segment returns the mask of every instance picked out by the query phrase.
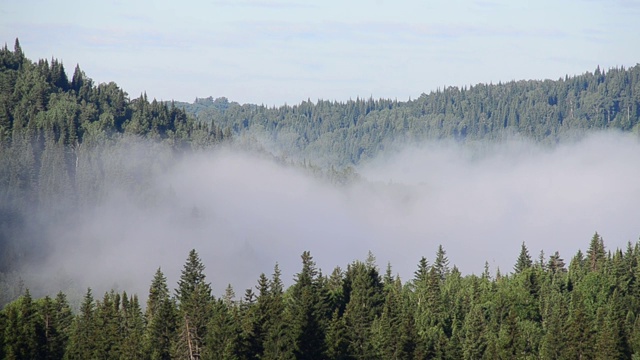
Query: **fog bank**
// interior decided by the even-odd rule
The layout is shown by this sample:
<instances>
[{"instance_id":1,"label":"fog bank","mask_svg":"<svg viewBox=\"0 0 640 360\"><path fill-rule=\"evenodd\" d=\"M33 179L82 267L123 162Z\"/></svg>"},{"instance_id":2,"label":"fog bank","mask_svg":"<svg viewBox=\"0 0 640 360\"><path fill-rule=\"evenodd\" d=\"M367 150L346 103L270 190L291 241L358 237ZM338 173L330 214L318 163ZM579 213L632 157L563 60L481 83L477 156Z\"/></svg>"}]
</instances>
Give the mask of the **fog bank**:
<instances>
[{"instance_id":1,"label":"fog bank","mask_svg":"<svg viewBox=\"0 0 640 360\"><path fill-rule=\"evenodd\" d=\"M464 274L481 272L486 260L493 271L511 272L523 240L527 245L534 260L542 248L547 257L557 250L568 264L578 249L586 249L595 230L601 234L609 250L639 239L640 147L637 138L615 133L601 133L551 149L516 140L499 144L462 145L446 142L433 142L382 157L358 168L363 180L349 186L333 186L294 166L285 166L257 156L227 149L184 157L149 184L155 194L152 204L143 206L125 192L114 192L102 203L48 229L49 253L43 262L29 265L31 283L46 282L51 287L70 285L58 279L73 279L73 286L92 286L98 293L113 288L137 293L145 299L154 271L160 266L169 280L169 287L174 289L189 250L195 247L206 266L206 275L218 296L230 282L238 295L256 284L260 272L270 275L276 262L280 265L287 286L300 269L300 254L308 249L325 275L337 265L344 267L353 260L364 259L371 249L382 272L389 261L404 281L411 278L422 255L432 262L438 245L442 244L450 259Z\"/></svg>"}]
</instances>

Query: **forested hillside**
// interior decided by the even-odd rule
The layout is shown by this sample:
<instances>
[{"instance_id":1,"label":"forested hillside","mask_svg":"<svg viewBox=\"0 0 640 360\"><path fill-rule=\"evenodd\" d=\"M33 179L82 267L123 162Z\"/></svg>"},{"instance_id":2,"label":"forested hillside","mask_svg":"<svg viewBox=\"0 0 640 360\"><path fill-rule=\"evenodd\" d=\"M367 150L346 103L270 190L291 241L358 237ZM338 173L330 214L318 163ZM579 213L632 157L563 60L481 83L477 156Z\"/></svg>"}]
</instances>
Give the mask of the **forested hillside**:
<instances>
[{"instance_id":1,"label":"forested hillside","mask_svg":"<svg viewBox=\"0 0 640 360\"><path fill-rule=\"evenodd\" d=\"M345 268L336 267L328 276L319 269L310 253L302 253L302 266L290 288L285 288L277 263L271 276L260 274L255 286L237 297L230 284L222 297L212 296L212 288L225 286L207 282L205 265L195 250L190 251L174 293L160 268L151 282L145 310L136 296L112 291L99 295L87 290L79 310L73 312L64 293L35 300L28 292L0 311L0 357L12 359L171 359L549 359L636 359L640 351L640 244L629 244L626 250L607 251L601 236L595 233L585 254L578 251L568 266L558 252L547 258L541 254L539 260L532 259L524 242L512 271L491 273L487 266L484 274L463 276L455 266L451 267L444 248L440 246L432 261L421 257L412 279L403 282L388 265L385 272L380 271L372 254L364 261L354 261Z\"/></svg>"},{"instance_id":2,"label":"forested hillside","mask_svg":"<svg viewBox=\"0 0 640 360\"><path fill-rule=\"evenodd\" d=\"M55 59L34 62L26 58L17 39L12 52L6 45L0 49L0 296L0 304L7 297L12 299L12 291L3 288L2 274L18 265L42 244L42 236L37 230L40 225L61 220L69 210L82 211L82 207L95 205L104 199L110 188L129 189L129 193L141 197L147 196L150 189L149 178L172 158L192 149L208 147L222 140L224 136L220 128L197 122L174 104L148 100L145 94L133 100L113 82L95 84L77 65L70 80L63 64ZM128 159L141 159L134 167Z\"/></svg>"},{"instance_id":3,"label":"forested hillside","mask_svg":"<svg viewBox=\"0 0 640 360\"><path fill-rule=\"evenodd\" d=\"M514 81L492 85L480 84L462 88L448 87L405 102L387 99L358 99L345 102L320 100L315 103L309 100L293 106L270 107L230 102L225 98L199 98L192 104L180 103L179 105L205 123L213 122L263 142L285 157L302 157L327 165L352 165L374 157L382 150L395 144L415 143L430 139L453 139L470 141L482 139L495 140L514 134L542 142L555 143L564 137L579 135L589 130L616 129L640 133L640 64L630 68L597 69L582 75L551 80Z\"/></svg>"},{"instance_id":4,"label":"forested hillside","mask_svg":"<svg viewBox=\"0 0 640 360\"><path fill-rule=\"evenodd\" d=\"M101 169L89 168L100 164L93 158L95 149L126 137L135 137L164 142L176 151L208 146L224 138L221 129L196 122L174 104L148 100L145 94L133 100L113 82L96 84L77 66L70 81L63 64L55 59L33 62L26 58L17 39L12 52L5 45L0 51L0 146L0 185L0 202L6 205L23 202L44 201L50 194L64 190L76 194L79 188L98 186L89 179L82 178L82 173L99 173Z\"/></svg>"}]
</instances>

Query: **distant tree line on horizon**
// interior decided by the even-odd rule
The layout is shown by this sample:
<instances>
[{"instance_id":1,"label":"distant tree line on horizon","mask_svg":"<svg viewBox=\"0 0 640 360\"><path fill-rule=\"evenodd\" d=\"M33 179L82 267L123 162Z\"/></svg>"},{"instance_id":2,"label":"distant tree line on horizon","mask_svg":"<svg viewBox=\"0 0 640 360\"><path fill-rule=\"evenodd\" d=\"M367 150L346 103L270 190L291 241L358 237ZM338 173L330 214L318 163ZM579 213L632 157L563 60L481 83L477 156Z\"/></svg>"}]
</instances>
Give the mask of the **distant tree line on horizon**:
<instances>
[{"instance_id":1,"label":"distant tree line on horizon","mask_svg":"<svg viewBox=\"0 0 640 360\"><path fill-rule=\"evenodd\" d=\"M289 288L284 288L277 263L271 276L261 274L254 289L249 287L239 300L230 284L220 298L212 296L212 285L206 281L205 267L196 251L190 251L174 293L170 293L164 273L158 269L151 283L145 309L136 296L110 291L97 300L89 288L78 310L73 311L64 293L35 300L28 291L0 311L0 358L15 359L400 359L637 359L640 351L640 243L628 244L626 250L606 251L602 237L595 233L585 254L579 250L567 266L557 251L547 259L542 253L537 261L531 257L524 242L512 272L490 274L487 263L481 275L462 275L456 266L450 267L445 250L440 245L432 263L422 256L412 279L402 282L389 265L384 273L380 272L372 254L364 261L354 261L344 269L337 267L327 276L317 267L309 251L302 254L302 268Z\"/></svg>"},{"instance_id":2,"label":"distant tree line on horizon","mask_svg":"<svg viewBox=\"0 0 640 360\"><path fill-rule=\"evenodd\" d=\"M308 100L295 105L285 105L277 107L249 104L240 105L225 98L199 98L193 103L176 103L201 121L233 129L233 134L270 142L284 156L299 156L325 165L348 166L373 158L381 151L397 144L414 144L432 139L455 139L459 141L498 140L514 134L540 142L553 144L566 137L574 137L593 130L613 129L640 134L640 64L627 69L623 67L603 70L598 67L595 71L556 80L532 80L458 87L452 86L422 95L416 99L403 102L389 99L358 98L344 102L321 100L314 102Z\"/></svg>"}]
</instances>

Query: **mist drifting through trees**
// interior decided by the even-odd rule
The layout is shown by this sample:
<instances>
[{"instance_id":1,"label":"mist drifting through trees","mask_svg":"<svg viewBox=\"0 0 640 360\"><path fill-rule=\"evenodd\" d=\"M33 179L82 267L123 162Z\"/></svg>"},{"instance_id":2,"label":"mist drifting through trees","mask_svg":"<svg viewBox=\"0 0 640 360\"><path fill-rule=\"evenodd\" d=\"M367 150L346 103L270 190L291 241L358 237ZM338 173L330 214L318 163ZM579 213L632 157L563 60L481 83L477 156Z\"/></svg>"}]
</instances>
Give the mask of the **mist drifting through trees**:
<instances>
[{"instance_id":1,"label":"mist drifting through trees","mask_svg":"<svg viewBox=\"0 0 640 360\"><path fill-rule=\"evenodd\" d=\"M638 292L638 207L640 170L638 67L601 72L550 82L529 82L443 90L410 102L359 100L343 103L317 102L271 109L219 100L185 105L147 100L146 94L132 100L114 83L96 85L77 67L70 81L60 61L28 61L16 40L14 50L2 49L0 92L0 300L5 308L0 314L2 356L72 358L99 356L122 357L157 356L219 358L419 358L423 357L458 358L540 356L572 358L575 354L616 354L625 358L640 351ZM565 331L563 322L580 326L580 315L594 330L573 329L556 344L551 335ZM39 337L46 327L60 335ZM519 98L531 100L518 109ZM618 338L605 337L615 330Z\"/></svg>"}]
</instances>

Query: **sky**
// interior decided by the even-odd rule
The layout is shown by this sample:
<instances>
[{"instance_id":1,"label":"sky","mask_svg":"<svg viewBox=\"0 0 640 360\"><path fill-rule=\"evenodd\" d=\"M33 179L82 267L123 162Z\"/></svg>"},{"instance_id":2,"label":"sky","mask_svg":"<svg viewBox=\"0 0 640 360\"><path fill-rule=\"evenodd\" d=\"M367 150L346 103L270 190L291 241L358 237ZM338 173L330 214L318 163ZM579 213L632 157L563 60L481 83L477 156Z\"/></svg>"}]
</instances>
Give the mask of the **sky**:
<instances>
[{"instance_id":1,"label":"sky","mask_svg":"<svg viewBox=\"0 0 640 360\"><path fill-rule=\"evenodd\" d=\"M511 1L507 0L365 0L312 2L295 0L132 1L26 0L18 1L0 0L0 39L10 47L18 37L24 52L32 60L55 57L63 62L70 77L76 64L97 83L114 81L134 98L145 92L151 98L192 102L198 97L226 97L233 101L277 106L319 99L344 101L358 97L389 98L404 101L443 87L526 79L554 79L600 68L636 66L640 58L640 47L636 46L640 32L640 2L632 0Z\"/></svg>"}]
</instances>

